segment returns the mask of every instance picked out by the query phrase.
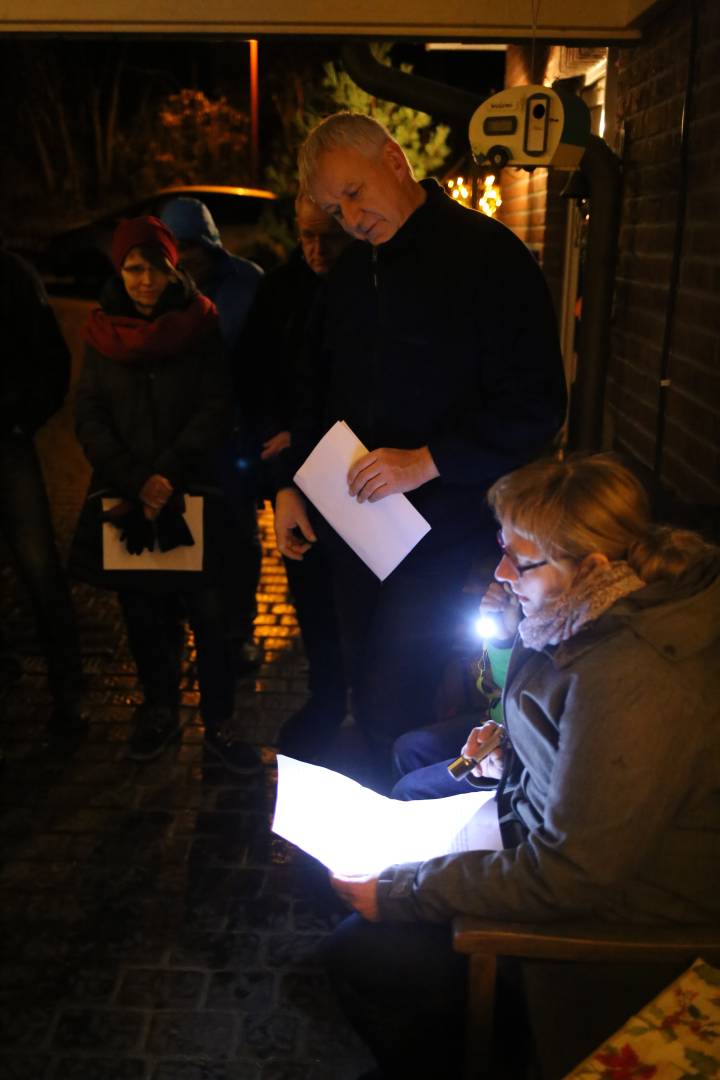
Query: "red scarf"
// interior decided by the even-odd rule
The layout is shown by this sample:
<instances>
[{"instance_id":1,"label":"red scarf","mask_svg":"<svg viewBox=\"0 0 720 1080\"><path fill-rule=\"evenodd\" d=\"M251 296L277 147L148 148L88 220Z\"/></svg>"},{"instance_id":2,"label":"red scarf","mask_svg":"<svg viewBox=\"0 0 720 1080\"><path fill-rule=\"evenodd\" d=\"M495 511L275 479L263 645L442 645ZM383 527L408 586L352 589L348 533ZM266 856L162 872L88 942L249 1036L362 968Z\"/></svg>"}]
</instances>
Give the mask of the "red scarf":
<instances>
[{"instance_id":1,"label":"red scarf","mask_svg":"<svg viewBox=\"0 0 720 1080\"><path fill-rule=\"evenodd\" d=\"M218 314L214 304L202 294L196 294L188 306L181 310L172 310L150 321L137 317L108 314L100 308L92 310L85 328L85 339L87 343L105 357L122 362L135 363L181 352L199 338L205 336L218 326Z\"/></svg>"}]
</instances>

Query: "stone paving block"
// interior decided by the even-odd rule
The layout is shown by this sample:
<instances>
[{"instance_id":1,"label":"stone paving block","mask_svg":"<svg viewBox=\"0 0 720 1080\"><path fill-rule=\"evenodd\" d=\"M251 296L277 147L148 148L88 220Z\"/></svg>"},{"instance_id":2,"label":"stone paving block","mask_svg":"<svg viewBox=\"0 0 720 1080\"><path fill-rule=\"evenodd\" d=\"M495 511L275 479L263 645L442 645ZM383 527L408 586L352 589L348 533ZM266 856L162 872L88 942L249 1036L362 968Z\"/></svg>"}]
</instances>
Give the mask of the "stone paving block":
<instances>
[{"instance_id":1,"label":"stone paving block","mask_svg":"<svg viewBox=\"0 0 720 1080\"><path fill-rule=\"evenodd\" d=\"M271 1062L263 1068L262 1076L263 1080L307 1080L309 1067L306 1063L300 1064L293 1062L279 1062Z\"/></svg>"},{"instance_id":2,"label":"stone paving block","mask_svg":"<svg viewBox=\"0 0 720 1080\"><path fill-rule=\"evenodd\" d=\"M13 1005L23 1002L46 1006L53 1011L59 1004L80 1003L96 1004L110 1001L117 978L115 970L106 966L102 968L83 968L74 963L56 965L48 964L6 964L0 972L0 1001Z\"/></svg>"},{"instance_id":3,"label":"stone paving block","mask_svg":"<svg viewBox=\"0 0 720 1080\"><path fill-rule=\"evenodd\" d=\"M256 965L259 959L261 940L256 932L232 933L217 933L198 931L188 931L182 928L171 950L170 959L171 966L184 966L191 965L213 970L232 968L244 969Z\"/></svg>"},{"instance_id":4,"label":"stone paving block","mask_svg":"<svg viewBox=\"0 0 720 1080\"><path fill-rule=\"evenodd\" d=\"M51 1059L49 1057L33 1054L20 1056L0 1056L0 1080L45 1080Z\"/></svg>"},{"instance_id":5,"label":"stone paving block","mask_svg":"<svg viewBox=\"0 0 720 1080\"><path fill-rule=\"evenodd\" d=\"M212 1059L225 1059L233 1056L238 1032L239 1021L237 1015L230 1011L206 1010L200 1012L171 1010L167 1011L155 1011L151 1016L146 1050L151 1054L161 1056L200 1056Z\"/></svg>"},{"instance_id":6,"label":"stone paving block","mask_svg":"<svg viewBox=\"0 0 720 1080\"><path fill-rule=\"evenodd\" d=\"M151 1080L260 1080L259 1066L250 1062L231 1062L227 1063L211 1062L195 1062L165 1061L158 1064L152 1074Z\"/></svg>"},{"instance_id":7,"label":"stone paving block","mask_svg":"<svg viewBox=\"0 0 720 1080\"><path fill-rule=\"evenodd\" d=\"M245 1019L239 1053L249 1053L262 1061L277 1056L290 1056L297 1050L300 1031L300 1025L296 1017L280 1010L259 1016L250 1016Z\"/></svg>"},{"instance_id":8,"label":"stone paving block","mask_svg":"<svg viewBox=\"0 0 720 1080\"><path fill-rule=\"evenodd\" d=\"M320 1060L331 1060L347 1058L363 1052L363 1048L358 1036L342 1021L339 1012L336 1016L329 1018L319 1015L314 1016L312 1024L307 1025L305 1033L305 1051L310 1058L316 1058Z\"/></svg>"},{"instance_id":9,"label":"stone paving block","mask_svg":"<svg viewBox=\"0 0 720 1080\"><path fill-rule=\"evenodd\" d=\"M0 1013L0 1045L4 1051L19 1049L38 1049L43 1043L45 1034L53 1017L54 1005L18 1004L4 1005Z\"/></svg>"},{"instance_id":10,"label":"stone paving block","mask_svg":"<svg viewBox=\"0 0 720 1080\"><path fill-rule=\"evenodd\" d=\"M318 951L321 944L324 939L324 935L316 934L300 934L288 932L286 933L268 935L265 944L265 958L268 965L274 968L287 966L314 967L319 965Z\"/></svg>"},{"instance_id":11,"label":"stone paving block","mask_svg":"<svg viewBox=\"0 0 720 1080\"><path fill-rule=\"evenodd\" d=\"M74 872L74 867L70 864L59 862L39 862L18 860L8 862L4 867L0 868L0 890L4 887L23 888L34 890L39 889L53 890L69 884Z\"/></svg>"},{"instance_id":12,"label":"stone paving block","mask_svg":"<svg viewBox=\"0 0 720 1080\"><path fill-rule=\"evenodd\" d=\"M274 931L289 929L291 925L291 901L288 897L278 896L266 892L263 896L250 900L239 900L231 906L228 921L228 931L247 929Z\"/></svg>"},{"instance_id":13,"label":"stone paving block","mask_svg":"<svg viewBox=\"0 0 720 1080\"><path fill-rule=\"evenodd\" d=\"M275 985L275 977L269 972L261 970L229 970L215 972L211 974L206 1000L206 1005L210 1008L238 1009L248 1013L266 1013L274 1001Z\"/></svg>"},{"instance_id":14,"label":"stone paving block","mask_svg":"<svg viewBox=\"0 0 720 1080\"><path fill-rule=\"evenodd\" d=\"M121 1054L131 1052L137 1049L145 1024L145 1018L143 1013L136 1011L113 1009L102 1009L73 1008L61 1010L51 1042L52 1047L62 1051L73 1050L81 1050Z\"/></svg>"},{"instance_id":15,"label":"stone paving block","mask_svg":"<svg viewBox=\"0 0 720 1080\"><path fill-rule=\"evenodd\" d=\"M196 1006L203 994L207 978L201 971L143 969L127 969L122 976L120 986L114 1001L119 1005L128 1007L158 1009Z\"/></svg>"},{"instance_id":16,"label":"stone paving block","mask_svg":"<svg viewBox=\"0 0 720 1080\"><path fill-rule=\"evenodd\" d=\"M67 1058L63 1057L57 1063L52 1075L52 1080L147 1080L146 1062L138 1058Z\"/></svg>"},{"instance_id":17,"label":"stone paving block","mask_svg":"<svg viewBox=\"0 0 720 1080\"><path fill-rule=\"evenodd\" d=\"M326 889L308 899L296 899L293 904L293 922L294 928L302 933L313 932L328 932L335 928L348 914L348 909L332 890L328 882Z\"/></svg>"}]
</instances>

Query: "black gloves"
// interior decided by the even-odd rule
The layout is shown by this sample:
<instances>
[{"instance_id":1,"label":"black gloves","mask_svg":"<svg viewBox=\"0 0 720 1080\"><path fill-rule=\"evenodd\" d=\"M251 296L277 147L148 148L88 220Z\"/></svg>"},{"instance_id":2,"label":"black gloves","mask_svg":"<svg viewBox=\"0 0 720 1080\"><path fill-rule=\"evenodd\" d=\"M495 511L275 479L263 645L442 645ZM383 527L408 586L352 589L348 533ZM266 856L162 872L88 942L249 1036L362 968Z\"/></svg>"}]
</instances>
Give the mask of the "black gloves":
<instances>
[{"instance_id":1,"label":"black gloves","mask_svg":"<svg viewBox=\"0 0 720 1080\"><path fill-rule=\"evenodd\" d=\"M120 536L130 554L139 555L146 549L152 551L155 538L152 522L147 519L144 514L143 505L138 503L133 503L132 508L119 519L116 523L120 530Z\"/></svg>"},{"instance_id":2,"label":"black gloves","mask_svg":"<svg viewBox=\"0 0 720 1080\"><path fill-rule=\"evenodd\" d=\"M183 516L185 501L182 495L173 495L153 521L146 518L142 502L124 500L102 515L102 520L111 522L120 532L120 537L130 554L139 555L145 550L153 551L156 538L161 551L165 552L181 546L194 546L194 538Z\"/></svg>"},{"instance_id":3,"label":"black gloves","mask_svg":"<svg viewBox=\"0 0 720 1080\"><path fill-rule=\"evenodd\" d=\"M194 546L194 538L183 516L185 505L184 498L175 494L162 509L155 521L159 547L162 552L169 551L179 546Z\"/></svg>"}]
</instances>

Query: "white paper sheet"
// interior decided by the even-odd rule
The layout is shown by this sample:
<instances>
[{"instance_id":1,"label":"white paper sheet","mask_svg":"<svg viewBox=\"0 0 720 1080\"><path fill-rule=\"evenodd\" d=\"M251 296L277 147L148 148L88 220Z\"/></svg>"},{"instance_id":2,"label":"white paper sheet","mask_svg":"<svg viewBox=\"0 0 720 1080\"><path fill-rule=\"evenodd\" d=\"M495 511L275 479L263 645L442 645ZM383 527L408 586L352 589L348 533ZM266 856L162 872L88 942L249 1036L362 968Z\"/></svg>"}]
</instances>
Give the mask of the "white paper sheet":
<instances>
[{"instance_id":1,"label":"white paper sheet","mask_svg":"<svg viewBox=\"0 0 720 1080\"><path fill-rule=\"evenodd\" d=\"M393 864L425 860L453 852L472 850L499 850L502 846L493 791L469 792L445 798L405 802L385 797L336 772L278 754L278 782L273 831L315 857L336 874L343 876L376 873Z\"/></svg>"},{"instance_id":2,"label":"white paper sheet","mask_svg":"<svg viewBox=\"0 0 720 1080\"><path fill-rule=\"evenodd\" d=\"M103 567L107 570L146 570L201 571L203 567L203 497L186 495L184 516L195 542L191 547L183 545L166 552L161 552L156 544L154 551L144 550L140 555L133 555L128 552L124 542L120 538L120 531L111 523L103 521ZM103 511L109 510L121 500L115 498L102 498Z\"/></svg>"},{"instance_id":3,"label":"white paper sheet","mask_svg":"<svg viewBox=\"0 0 720 1080\"><path fill-rule=\"evenodd\" d=\"M323 516L356 553L382 581L388 576L431 528L429 524L403 494L393 494L375 503L366 502L361 504L348 493L347 476L350 466L368 451L344 421L337 421L319 442L295 475L294 481Z\"/></svg>"}]
</instances>

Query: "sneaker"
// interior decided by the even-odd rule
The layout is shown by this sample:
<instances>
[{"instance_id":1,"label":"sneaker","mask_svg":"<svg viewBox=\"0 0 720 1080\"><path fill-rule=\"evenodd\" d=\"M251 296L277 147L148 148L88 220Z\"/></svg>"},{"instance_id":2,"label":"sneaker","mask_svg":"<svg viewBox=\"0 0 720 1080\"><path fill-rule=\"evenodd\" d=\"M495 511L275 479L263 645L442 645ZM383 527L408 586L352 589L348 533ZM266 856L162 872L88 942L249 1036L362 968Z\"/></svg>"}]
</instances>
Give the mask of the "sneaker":
<instances>
[{"instance_id":1,"label":"sneaker","mask_svg":"<svg viewBox=\"0 0 720 1080\"><path fill-rule=\"evenodd\" d=\"M127 757L132 760L145 762L156 759L179 734L184 726L184 721L180 720L177 710L169 706L142 704L136 711L135 727L130 740Z\"/></svg>"},{"instance_id":2,"label":"sneaker","mask_svg":"<svg viewBox=\"0 0 720 1080\"><path fill-rule=\"evenodd\" d=\"M217 729L206 728L205 735L205 747L221 760L227 768L239 775L251 775L258 774L261 770L262 766L260 758L256 750L247 743L240 740L227 724Z\"/></svg>"}]
</instances>

